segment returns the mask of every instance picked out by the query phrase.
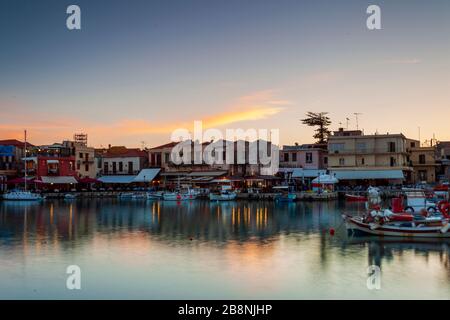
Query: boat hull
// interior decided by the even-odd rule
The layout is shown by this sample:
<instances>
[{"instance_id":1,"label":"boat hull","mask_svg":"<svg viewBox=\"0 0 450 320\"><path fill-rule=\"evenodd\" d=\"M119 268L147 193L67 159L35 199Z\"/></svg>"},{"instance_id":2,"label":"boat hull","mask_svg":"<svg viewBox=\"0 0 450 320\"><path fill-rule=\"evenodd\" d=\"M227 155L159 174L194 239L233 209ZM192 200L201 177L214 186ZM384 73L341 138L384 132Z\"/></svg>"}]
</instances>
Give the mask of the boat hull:
<instances>
[{"instance_id":1,"label":"boat hull","mask_svg":"<svg viewBox=\"0 0 450 320\"><path fill-rule=\"evenodd\" d=\"M29 192L13 192L11 193L7 193L3 195L3 200L12 201L38 201L44 199L40 195Z\"/></svg>"},{"instance_id":2,"label":"boat hull","mask_svg":"<svg viewBox=\"0 0 450 320\"><path fill-rule=\"evenodd\" d=\"M346 194L345 197L346 201L351 202L364 202L368 201L368 198L364 196L362 196Z\"/></svg>"},{"instance_id":3,"label":"boat hull","mask_svg":"<svg viewBox=\"0 0 450 320\"><path fill-rule=\"evenodd\" d=\"M442 226L407 227L403 226L385 224L385 225L368 224L351 217L345 216L345 221L347 230L354 235L358 236L363 235L367 235L383 237L393 237L416 238L450 238L450 230Z\"/></svg>"},{"instance_id":4,"label":"boat hull","mask_svg":"<svg viewBox=\"0 0 450 320\"><path fill-rule=\"evenodd\" d=\"M233 193L227 194L214 194L210 193L209 197L211 201L232 201L236 199L237 195L238 194Z\"/></svg>"}]
</instances>

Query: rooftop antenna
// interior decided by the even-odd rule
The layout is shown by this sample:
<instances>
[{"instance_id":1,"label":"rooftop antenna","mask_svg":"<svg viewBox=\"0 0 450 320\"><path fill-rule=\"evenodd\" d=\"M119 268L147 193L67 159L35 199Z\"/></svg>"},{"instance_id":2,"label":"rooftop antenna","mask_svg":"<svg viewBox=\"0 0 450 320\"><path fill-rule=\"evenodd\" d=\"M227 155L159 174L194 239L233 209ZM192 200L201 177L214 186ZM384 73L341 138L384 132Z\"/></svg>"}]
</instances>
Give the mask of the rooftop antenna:
<instances>
[{"instance_id":1,"label":"rooftop antenna","mask_svg":"<svg viewBox=\"0 0 450 320\"><path fill-rule=\"evenodd\" d=\"M361 113L354 113L356 120L356 129L359 130L358 116L363 114Z\"/></svg>"},{"instance_id":2,"label":"rooftop antenna","mask_svg":"<svg viewBox=\"0 0 450 320\"><path fill-rule=\"evenodd\" d=\"M350 119L347 117L346 120L346 128L348 131L349 121Z\"/></svg>"}]
</instances>

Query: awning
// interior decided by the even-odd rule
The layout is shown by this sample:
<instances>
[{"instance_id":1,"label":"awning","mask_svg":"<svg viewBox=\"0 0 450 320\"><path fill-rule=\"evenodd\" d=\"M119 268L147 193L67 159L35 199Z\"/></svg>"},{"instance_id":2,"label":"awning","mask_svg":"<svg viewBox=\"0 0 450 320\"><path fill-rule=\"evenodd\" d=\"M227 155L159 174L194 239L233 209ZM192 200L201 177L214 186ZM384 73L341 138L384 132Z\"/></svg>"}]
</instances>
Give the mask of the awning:
<instances>
[{"instance_id":1,"label":"awning","mask_svg":"<svg viewBox=\"0 0 450 320\"><path fill-rule=\"evenodd\" d=\"M311 181L314 184L335 184L339 182L337 178L333 175L321 175Z\"/></svg>"},{"instance_id":2,"label":"awning","mask_svg":"<svg viewBox=\"0 0 450 320\"><path fill-rule=\"evenodd\" d=\"M134 182L150 182L157 176L160 171L160 169L156 168L158 169L142 169L139 173L134 179Z\"/></svg>"},{"instance_id":3,"label":"awning","mask_svg":"<svg viewBox=\"0 0 450 320\"><path fill-rule=\"evenodd\" d=\"M193 172L189 173L189 176L194 177L198 176L202 176L207 177L205 176L212 177L216 177L224 175L228 172L226 171L195 171L197 172Z\"/></svg>"},{"instance_id":4,"label":"awning","mask_svg":"<svg viewBox=\"0 0 450 320\"><path fill-rule=\"evenodd\" d=\"M47 164L58 164L59 162L59 160L47 160L47 162L46 160Z\"/></svg>"},{"instance_id":5,"label":"awning","mask_svg":"<svg viewBox=\"0 0 450 320\"><path fill-rule=\"evenodd\" d=\"M340 170L331 172L339 179L342 180L365 180L388 179L404 179L404 175L402 170Z\"/></svg>"},{"instance_id":6,"label":"awning","mask_svg":"<svg viewBox=\"0 0 450 320\"><path fill-rule=\"evenodd\" d=\"M72 176L42 176L41 179L43 183L48 184L76 184L77 182L77 180Z\"/></svg>"},{"instance_id":7,"label":"awning","mask_svg":"<svg viewBox=\"0 0 450 320\"><path fill-rule=\"evenodd\" d=\"M98 179L100 182L108 184L109 183L124 184L128 184L134 182L134 179L138 176L130 175L110 175L106 176L103 176Z\"/></svg>"},{"instance_id":8,"label":"awning","mask_svg":"<svg viewBox=\"0 0 450 320\"><path fill-rule=\"evenodd\" d=\"M315 178L321 175L322 175L326 174L326 170L308 169L299 168L295 168L292 172L292 178Z\"/></svg>"}]
</instances>

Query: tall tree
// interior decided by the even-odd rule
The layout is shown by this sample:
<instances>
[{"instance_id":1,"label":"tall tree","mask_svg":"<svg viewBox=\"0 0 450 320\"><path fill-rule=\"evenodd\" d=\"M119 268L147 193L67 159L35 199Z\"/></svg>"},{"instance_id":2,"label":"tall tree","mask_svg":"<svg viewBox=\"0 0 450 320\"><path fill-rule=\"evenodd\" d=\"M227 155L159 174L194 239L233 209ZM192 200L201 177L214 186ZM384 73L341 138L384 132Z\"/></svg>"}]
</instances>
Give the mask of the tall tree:
<instances>
[{"instance_id":1,"label":"tall tree","mask_svg":"<svg viewBox=\"0 0 450 320\"><path fill-rule=\"evenodd\" d=\"M327 138L331 133L328 128L331 123L331 119L327 116L328 112L321 112L317 113L311 112L307 112L305 119L301 119L302 123L312 127L319 127L314 131L316 132L313 137L317 139L317 143L325 143Z\"/></svg>"}]
</instances>

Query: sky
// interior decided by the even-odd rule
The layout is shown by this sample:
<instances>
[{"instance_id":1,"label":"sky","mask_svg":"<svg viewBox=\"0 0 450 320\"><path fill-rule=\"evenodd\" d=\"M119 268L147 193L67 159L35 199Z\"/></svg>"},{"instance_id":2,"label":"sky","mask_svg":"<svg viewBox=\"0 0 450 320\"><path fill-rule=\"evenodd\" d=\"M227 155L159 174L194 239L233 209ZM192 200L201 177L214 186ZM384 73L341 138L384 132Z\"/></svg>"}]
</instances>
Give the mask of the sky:
<instances>
[{"instance_id":1,"label":"sky","mask_svg":"<svg viewBox=\"0 0 450 320\"><path fill-rule=\"evenodd\" d=\"M47 144L72 138L75 132L87 132L90 146L125 145L132 147L150 147L169 142L173 130L180 128L192 129L194 120L203 121L203 128L232 129L279 129L279 144L312 143L313 129L302 125L300 121L308 111L330 113L332 131L341 126L351 129L356 128L355 113L359 113L359 127L366 133L403 133L410 138L417 139L428 140L434 135L439 140L450 140L450 0L417 1L413 0L370 1L278 0L133 0L127 1L101 0L0 0L0 139L12 138L23 139L23 130L27 129L30 143ZM66 25L66 9L71 3L81 7L81 30L67 30ZM381 7L381 30L368 30L366 9L371 3Z\"/></svg>"}]
</instances>

